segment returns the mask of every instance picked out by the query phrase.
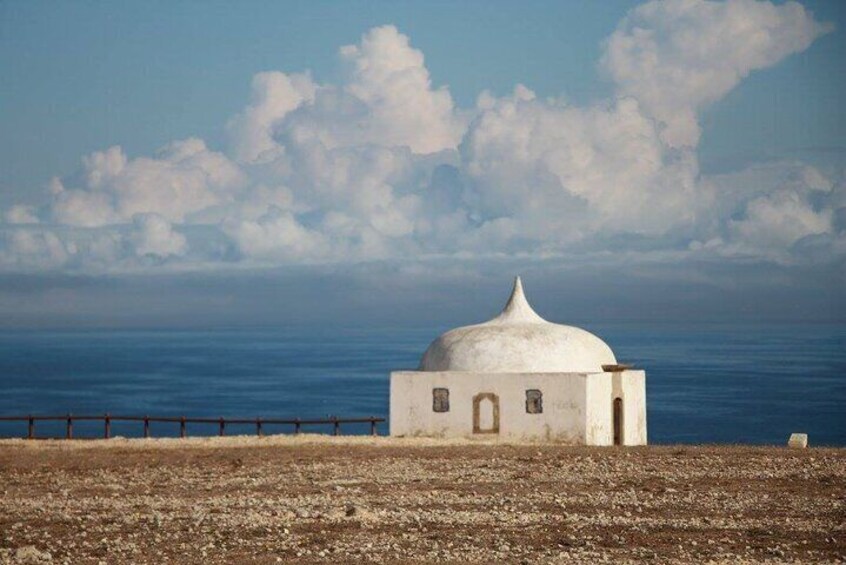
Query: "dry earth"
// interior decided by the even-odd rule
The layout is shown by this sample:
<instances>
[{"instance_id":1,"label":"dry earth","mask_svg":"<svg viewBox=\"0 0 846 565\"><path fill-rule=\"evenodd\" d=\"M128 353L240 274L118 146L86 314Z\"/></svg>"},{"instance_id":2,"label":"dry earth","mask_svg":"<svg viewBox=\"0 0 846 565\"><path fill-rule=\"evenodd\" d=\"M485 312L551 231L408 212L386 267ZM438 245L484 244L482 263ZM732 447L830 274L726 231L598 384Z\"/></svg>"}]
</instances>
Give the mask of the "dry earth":
<instances>
[{"instance_id":1,"label":"dry earth","mask_svg":"<svg viewBox=\"0 0 846 565\"><path fill-rule=\"evenodd\" d=\"M0 441L0 563L110 563L445 562L581 563L612 562L846 562L846 450L821 448L685 447L601 448L358 438L270 437L173 440Z\"/></svg>"}]
</instances>

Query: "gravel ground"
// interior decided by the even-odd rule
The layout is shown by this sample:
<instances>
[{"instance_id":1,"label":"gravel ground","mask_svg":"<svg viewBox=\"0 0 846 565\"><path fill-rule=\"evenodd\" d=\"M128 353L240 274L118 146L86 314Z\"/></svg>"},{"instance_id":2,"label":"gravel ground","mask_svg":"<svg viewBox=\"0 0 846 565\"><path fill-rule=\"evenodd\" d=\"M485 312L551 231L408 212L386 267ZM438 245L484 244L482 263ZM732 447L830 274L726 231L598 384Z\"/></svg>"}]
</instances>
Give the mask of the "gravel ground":
<instances>
[{"instance_id":1,"label":"gravel ground","mask_svg":"<svg viewBox=\"0 0 846 565\"><path fill-rule=\"evenodd\" d=\"M621 448L601 448L376 438L270 437L173 440L0 441L0 563L97 563L460 562L565 563L630 562L846 562L846 449L713 446Z\"/></svg>"}]
</instances>

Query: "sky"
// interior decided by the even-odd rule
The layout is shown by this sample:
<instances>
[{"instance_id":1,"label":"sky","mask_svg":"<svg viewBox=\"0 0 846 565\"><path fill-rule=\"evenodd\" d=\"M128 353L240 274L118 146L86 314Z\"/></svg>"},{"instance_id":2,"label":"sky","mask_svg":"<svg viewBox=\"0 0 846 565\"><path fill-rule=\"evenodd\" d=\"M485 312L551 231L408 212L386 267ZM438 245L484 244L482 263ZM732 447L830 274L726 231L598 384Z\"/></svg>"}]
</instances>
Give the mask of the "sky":
<instances>
[{"instance_id":1,"label":"sky","mask_svg":"<svg viewBox=\"0 0 846 565\"><path fill-rule=\"evenodd\" d=\"M0 327L204 327L252 325L398 325L470 323L493 316L507 297L513 275L522 274L528 297L542 315L557 321L844 321L846 317L846 72L846 4L830 1L504 2L5 2L0 6Z\"/></svg>"}]
</instances>

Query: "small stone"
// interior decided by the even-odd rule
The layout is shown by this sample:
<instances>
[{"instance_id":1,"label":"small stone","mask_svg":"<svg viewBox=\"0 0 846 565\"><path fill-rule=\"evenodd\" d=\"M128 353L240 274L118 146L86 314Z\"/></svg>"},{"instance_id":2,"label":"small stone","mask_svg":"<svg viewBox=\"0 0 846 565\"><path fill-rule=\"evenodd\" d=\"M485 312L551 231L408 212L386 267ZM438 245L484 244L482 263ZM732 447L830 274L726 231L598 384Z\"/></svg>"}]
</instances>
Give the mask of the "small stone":
<instances>
[{"instance_id":1,"label":"small stone","mask_svg":"<svg viewBox=\"0 0 846 565\"><path fill-rule=\"evenodd\" d=\"M789 439L788 443L788 447L791 448L803 449L808 447L808 435L804 433L792 433Z\"/></svg>"},{"instance_id":2,"label":"small stone","mask_svg":"<svg viewBox=\"0 0 846 565\"><path fill-rule=\"evenodd\" d=\"M52 557L50 553L40 551L34 546L26 546L16 549L15 556L16 561L22 564L30 564L35 565L43 563L48 563L52 562Z\"/></svg>"}]
</instances>

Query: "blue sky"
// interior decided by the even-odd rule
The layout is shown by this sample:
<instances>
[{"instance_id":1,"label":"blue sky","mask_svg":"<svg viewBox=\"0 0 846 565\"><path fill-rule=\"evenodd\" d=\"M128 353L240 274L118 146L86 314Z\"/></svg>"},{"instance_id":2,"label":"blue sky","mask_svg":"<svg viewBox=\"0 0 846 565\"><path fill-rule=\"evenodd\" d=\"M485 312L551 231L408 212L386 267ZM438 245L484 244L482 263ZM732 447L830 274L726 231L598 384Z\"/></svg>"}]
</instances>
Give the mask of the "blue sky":
<instances>
[{"instance_id":1,"label":"blue sky","mask_svg":"<svg viewBox=\"0 0 846 565\"><path fill-rule=\"evenodd\" d=\"M337 46L354 43L366 29L392 22L423 51L435 85L448 85L459 105L470 106L482 89L505 95L519 81L543 96L564 95L582 103L611 92L611 86L596 70L601 41L611 33L622 16L639 2L610 0L605 2L350 2L342 6L328 2L190 2L116 3L0 2L0 69L5 77L1 110L0 196L7 204L19 195L35 201L42 186L55 174L69 174L79 166L80 156L118 143L131 154L148 154L173 139L199 135L213 145L221 144L221 117L233 115L244 105L252 75L263 70L312 71L317 79L331 81L338 74ZM846 42L841 32L820 39L806 51L748 79L707 114L701 156L705 169L737 169L748 161L786 157L843 162L846 118L842 102L846 89ZM841 1L803 2L821 21L832 22L841 30L846 26L846 7Z\"/></svg>"},{"instance_id":2,"label":"blue sky","mask_svg":"<svg viewBox=\"0 0 846 565\"><path fill-rule=\"evenodd\" d=\"M0 109L2 131L18 133L2 137L3 198L8 200L11 193L34 192L54 174L68 174L78 167L80 156L118 143L132 154L147 154L171 140L195 135L220 145L222 119L239 111L248 97L250 79L256 72L279 69L293 72L311 70L317 80L332 81L338 74L337 47L356 42L367 29L392 22L424 52L435 84L448 84L458 103L470 106L483 89L507 93L520 81L547 95L566 94L582 101L610 89L595 73L600 41L635 2L579 3L539 2L527 8L514 3L460 2L365 2L338 4L308 2L114 3L55 3L2 2L2 49L0 53L6 103Z\"/></svg>"},{"instance_id":3,"label":"blue sky","mask_svg":"<svg viewBox=\"0 0 846 565\"><path fill-rule=\"evenodd\" d=\"M329 289L357 288L364 305L374 277L396 301L425 302L433 288L445 301L450 288L491 294L517 270L531 273L551 311L567 288L587 292L581 280L616 273L646 294L651 287L679 302L657 310L619 288L604 290L630 318L706 316L716 303L746 303L744 317L843 319L844 197L846 10L841 2L691 4L693 15L678 1L659 11L641 2L601 2L179 2L0 2L0 198L0 310L10 325L48 325L69 320L107 324L115 307L144 312L162 283L179 295L203 295L211 303L244 304L251 289L269 280L326 281ZM223 322L249 321L253 309L233 307ZM749 297L788 297L789 313ZM642 53L652 49L662 64L653 70ZM634 45L640 29L652 34L646 44ZM306 70L310 75L292 88L290 78ZM179 322L155 315L149 324Z\"/></svg>"}]
</instances>

